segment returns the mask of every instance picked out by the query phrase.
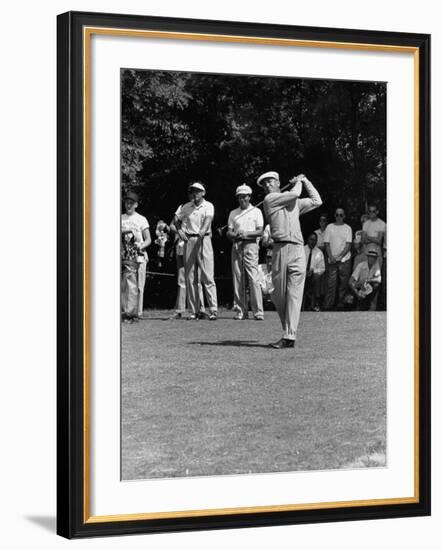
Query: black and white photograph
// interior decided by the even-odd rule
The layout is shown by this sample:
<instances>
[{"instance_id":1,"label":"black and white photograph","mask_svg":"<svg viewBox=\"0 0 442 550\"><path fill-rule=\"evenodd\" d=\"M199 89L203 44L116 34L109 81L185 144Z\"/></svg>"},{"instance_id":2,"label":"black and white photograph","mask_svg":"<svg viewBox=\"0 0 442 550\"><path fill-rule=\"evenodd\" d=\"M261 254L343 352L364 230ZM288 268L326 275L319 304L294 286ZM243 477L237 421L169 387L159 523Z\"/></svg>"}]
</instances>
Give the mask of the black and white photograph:
<instances>
[{"instance_id":1,"label":"black and white photograph","mask_svg":"<svg viewBox=\"0 0 442 550\"><path fill-rule=\"evenodd\" d=\"M387 82L332 80L122 68L120 73L121 95L121 480L260 474L283 472L381 468L388 466L386 366L387 256Z\"/></svg>"}]
</instances>

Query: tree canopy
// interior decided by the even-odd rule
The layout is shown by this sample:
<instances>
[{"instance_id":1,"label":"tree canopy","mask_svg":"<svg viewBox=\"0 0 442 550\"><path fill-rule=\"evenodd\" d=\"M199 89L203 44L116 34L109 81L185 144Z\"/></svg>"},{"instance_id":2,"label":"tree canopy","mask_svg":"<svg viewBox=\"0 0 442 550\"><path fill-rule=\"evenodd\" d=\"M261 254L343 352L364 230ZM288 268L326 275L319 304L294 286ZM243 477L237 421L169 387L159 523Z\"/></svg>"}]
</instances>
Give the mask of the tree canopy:
<instances>
[{"instance_id":1,"label":"tree canopy","mask_svg":"<svg viewBox=\"0 0 442 550\"><path fill-rule=\"evenodd\" d=\"M377 204L384 220L386 213L386 83L376 82L325 80L124 69L121 73L122 113L121 155L122 187L138 191L142 200L138 211L147 216L151 226L159 219L171 220L177 207L187 200L187 184L194 179L203 181L207 190L207 197L215 206L215 225L225 225L230 210L237 206L234 194L236 186L246 182L255 190L252 200L255 204L263 198L256 184L256 177L266 170L277 170L284 185L295 174L304 173L315 184L324 202L321 210L306 215L301 223L305 234L316 228L320 211L332 215L336 206L344 206L348 222L355 230L360 228L360 217L369 203Z\"/></svg>"},{"instance_id":2,"label":"tree canopy","mask_svg":"<svg viewBox=\"0 0 442 550\"><path fill-rule=\"evenodd\" d=\"M216 206L216 220L221 224L235 204L234 193L236 186L244 182L256 189L256 177L265 170L278 170L283 183L297 173L305 173L317 187L323 199L325 210L331 213L337 205L343 205L350 221L356 223L369 202L375 202L385 215L386 189L386 83L358 82L157 71L122 70L122 186L138 191L144 200L141 208L149 217L170 219L179 203L186 200L186 184L194 178L205 182L208 197Z\"/></svg>"}]
</instances>

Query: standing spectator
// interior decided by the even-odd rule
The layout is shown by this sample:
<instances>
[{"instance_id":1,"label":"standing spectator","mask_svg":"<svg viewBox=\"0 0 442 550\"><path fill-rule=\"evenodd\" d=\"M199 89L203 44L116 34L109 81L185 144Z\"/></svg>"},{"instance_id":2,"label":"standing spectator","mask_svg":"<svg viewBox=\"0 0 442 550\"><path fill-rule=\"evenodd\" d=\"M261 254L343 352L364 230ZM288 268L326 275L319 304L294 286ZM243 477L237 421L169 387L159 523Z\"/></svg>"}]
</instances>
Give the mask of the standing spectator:
<instances>
[{"instance_id":1,"label":"standing spectator","mask_svg":"<svg viewBox=\"0 0 442 550\"><path fill-rule=\"evenodd\" d=\"M314 231L317 237L317 246L325 255L325 247L324 238L325 232L328 222L328 218L326 214L321 214L320 218L319 219L319 225L320 227Z\"/></svg>"},{"instance_id":2,"label":"standing spectator","mask_svg":"<svg viewBox=\"0 0 442 550\"><path fill-rule=\"evenodd\" d=\"M358 310L368 310L375 311L376 307L379 288L381 281L381 271L378 260L378 257L375 245L371 244L367 249L367 259L359 263L353 272L349 282L349 286L356 298Z\"/></svg>"},{"instance_id":3,"label":"standing spectator","mask_svg":"<svg viewBox=\"0 0 442 550\"><path fill-rule=\"evenodd\" d=\"M138 248L135 244L135 238L132 230L122 231L121 254L121 302L123 323L132 323L138 320L138 276L137 278L139 252Z\"/></svg>"},{"instance_id":4,"label":"standing spectator","mask_svg":"<svg viewBox=\"0 0 442 550\"><path fill-rule=\"evenodd\" d=\"M317 235L315 231L314 233L310 234L304 247L306 259L306 276L304 292L304 308L307 309L311 308L313 311L320 312L319 304L321 285L321 279L325 271L324 255L317 245Z\"/></svg>"},{"instance_id":5,"label":"standing spectator","mask_svg":"<svg viewBox=\"0 0 442 550\"><path fill-rule=\"evenodd\" d=\"M138 248L139 254L137 276L138 300L137 315L138 319L143 317L143 310L144 290L146 279L146 270L148 259L146 249L151 245L151 238L149 228L149 223L145 217L136 212L139 203L139 199L136 193L129 191L124 194L123 203L125 212L121 215L121 228L122 232L132 231L134 236L134 245Z\"/></svg>"},{"instance_id":6,"label":"standing spectator","mask_svg":"<svg viewBox=\"0 0 442 550\"><path fill-rule=\"evenodd\" d=\"M324 309L329 310L334 309L336 298L336 294L338 295L337 308L341 310L344 306L344 299L351 271L351 257L352 231L349 225L344 223L345 216L345 212L343 208L337 208L335 212L335 222L328 225L325 233L324 240L328 259L327 266L327 283L326 294L324 304Z\"/></svg>"},{"instance_id":7,"label":"standing spectator","mask_svg":"<svg viewBox=\"0 0 442 550\"><path fill-rule=\"evenodd\" d=\"M180 205L175 213L174 218L170 224L170 229L175 235L175 252L177 275L177 295L175 305L175 313L169 318L172 320L182 319L185 315L187 304L187 300L186 283L184 263L184 254L185 242L178 235L177 227L176 227L178 218L177 217L183 205ZM202 319L206 318L203 293L201 282L198 279L198 292L200 308L199 307L198 317Z\"/></svg>"},{"instance_id":8,"label":"standing spectator","mask_svg":"<svg viewBox=\"0 0 442 550\"><path fill-rule=\"evenodd\" d=\"M259 284L258 277L259 250L258 241L263 232L263 216L260 210L250 204L252 189L246 185L239 185L236 190L239 207L229 213L227 237L233 242L231 255L234 298L234 307L237 312L235 320L248 319L248 302L246 290L246 280L249 282L251 305L255 320L264 320L262 292Z\"/></svg>"},{"instance_id":9,"label":"standing spectator","mask_svg":"<svg viewBox=\"0 0 442 550\"><path fill-rule=\"evenodd\" d=\"M363 231L362 228L364 224L368 219L368 215L363 213L360 219L361 223L361 229L356 231L354 236L353 243L353 265L352 270L355 269L359 262L366 260L365 248L362 242L362 235Z\"/></svg>"},{"instance_id":10,"label":"standing spectator","mask_svg":"<svg viewBox=\"0 0 442 550\"><path fill-rule=\"evenodd\" d=\"M373 244L378 256L379 265L382 265L383 247L383 243L386 230L386 223L378 217L378 208L372 204L368 209L368 220L365 221L363 225L362 237L362 241L364 245L364 252L367 252L369 244Z\"/></svg>"},{"instance_id":11,"label":"standing spectator","mask_svg":"<svg viewBox=\"0 0 442 550\"><path fill-rule=\"evenodd\" d=\"M176 225L180 239L184 241L184 257L187 297L191 311L188 320L197 320L201 305L198 287L199 280L204 289L209 309L209 320L217 320L217 291L214 279L214 258L213 254L211 225L214 215L214 205L204 199L205 189L202 183L197 181L190 184L189 189L191 201L183 205L177 216Z\"/></svg>"},{"instance_id":12,"label":"standing spectator","mask_svg":"<svg viewBox=\"0 0 442 550\"><path fill-rule=\"evenodd\" d=\"M355 231L353 243L355 245L361 244L362 246L362 239L363 227L365 223L369 218L368 214L365 213L360 216L361 229Z\"/></svg>"},{"instance_id":13,"label":"standing spectator","mask_svg":"<svg viewBox=\"0 0 442 550\"><path fill-rule=\"evenodd\" d=\"M263 234L261 239L261 243L262 247L266 249L266 258L265 256L267 270L270 274L272 267L272 262L273 244L273 240L271 236L270 226L268 223L264 228Z\"/></svg>"},{"instance_id":14,"label":"standing spectator","mask_svg":"<svg viewBox=\"0 0 442 550\"><path fill-rule=\"evenodd\" d=\"M257 184L262 186L266 193L264 201L264 212L270 225L273 242L272 273L272 279L273 287L272 298L279 315L283 331L282 339L270 346L276 349L294 348L302 302L306 268L304 246L299 216L320 206L322 202L319 194L313 185L303 174L291 180L292 188L287 192L281 192L280 187L279 174L273 171L262 174L257 180ZM308 194L307 198L300 198L303 185Z\"/></svg>"},{"instance_id":15,"label":"standing spectator","mask_svg":"<svg viewBox=\"0 0 442 550\"><path fill-rule=\"evenodd\" d=\"M382 276L380 291L380 307L385 310L387 309L387 229L384 234L383 249L383 259L381 267L381 278Z\"/></svg>"},{"instance_id":16,"label":"standing spectator","mask_svg":"<svg viewBox=\"0 0 442 550\"><path fill-rule=\"evenodd\" d=\"M319 228L314 231L317 236L317 246L322 252L324 257L325 265L327 264L327 257L324 240L325 232L328 222L328 217L325 213L320 215L319 222ZM320 277L320 295L321 303L323 303L326 291L326 277L324 272Z\"/></svg>"}]
</instances>

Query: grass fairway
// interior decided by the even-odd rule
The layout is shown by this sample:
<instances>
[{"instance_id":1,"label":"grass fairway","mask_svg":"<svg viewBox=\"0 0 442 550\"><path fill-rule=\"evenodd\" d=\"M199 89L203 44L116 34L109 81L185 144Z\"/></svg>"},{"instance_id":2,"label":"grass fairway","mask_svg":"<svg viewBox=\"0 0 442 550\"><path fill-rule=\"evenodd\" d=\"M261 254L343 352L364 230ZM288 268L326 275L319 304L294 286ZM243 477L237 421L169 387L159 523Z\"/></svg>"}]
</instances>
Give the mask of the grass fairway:
<instances>
[{"instance_id":1,"label":"grass fairway","mask_svg":"<svg viewBox=\"0 0 442 550\"><path fill-rule=\"evenodd\" d=\"M265 322L233 321L231 311L221 311L219 321L168 321L169 311L150 311L148 320L122 327L122 479L233 474L385 466L386 421L386 312L302 312L296 349L273 350L265 346L280 337L280 324L276 312L266 312Z\"/></svg>"}]
</instances>

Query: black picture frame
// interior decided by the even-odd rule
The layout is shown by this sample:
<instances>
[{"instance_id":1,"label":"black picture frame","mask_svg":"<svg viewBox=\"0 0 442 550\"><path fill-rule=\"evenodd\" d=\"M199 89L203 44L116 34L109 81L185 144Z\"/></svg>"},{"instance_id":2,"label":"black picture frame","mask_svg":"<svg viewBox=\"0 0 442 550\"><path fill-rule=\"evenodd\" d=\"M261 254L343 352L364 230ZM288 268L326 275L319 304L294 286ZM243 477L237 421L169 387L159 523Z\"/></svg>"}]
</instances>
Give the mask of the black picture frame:
<instances>
[{"instance_id":1,"label":"black picture frame","mask_svg":"<svg viewBox=\"0 0 442 550\"><path fill-rule=\"evenodd\" d=\"M321 522L419 516L430 515L430 318L431 314L430 269L430 36L426 34L402 33L201 20L76 12L69 12L58 16L57 69L57 140L58 219L57 263L58 279L57 293L58 309L57 317L58 367L57 396L57 534L69 538L209 529L237 528ZM419 61L419 139L418 143L419 159L418 179L419 183L419 289L418 293L419 335L418 415L419 423L418 462L418 499L413 503L321 508L311 510L272 511L187 517L102 521L90 521L86 513L88 496L84 482L88 467L85 463L84 404L88 397L84 374L85 327L84 322L85 225L84 194L84 110L83 55L85 27L99 27L238 36L243 37L263 37L295 40L406 47L415 48Z\"/></svg>"}]
</instances>

